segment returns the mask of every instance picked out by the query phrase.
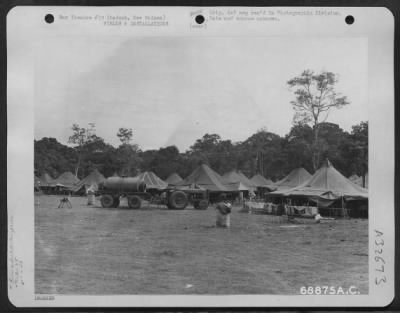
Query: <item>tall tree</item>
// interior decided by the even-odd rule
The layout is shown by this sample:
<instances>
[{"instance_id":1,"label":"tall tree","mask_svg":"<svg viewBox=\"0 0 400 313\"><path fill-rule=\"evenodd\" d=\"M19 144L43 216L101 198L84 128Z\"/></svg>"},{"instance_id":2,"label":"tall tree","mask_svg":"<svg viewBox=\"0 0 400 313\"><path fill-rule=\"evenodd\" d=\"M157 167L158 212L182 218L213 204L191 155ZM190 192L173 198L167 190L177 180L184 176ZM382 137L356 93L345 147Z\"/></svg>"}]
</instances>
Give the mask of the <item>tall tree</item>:
<instances>
[{"instance_id":1,"label":"tall tree","mask_svg":"<svg viewBox=\"0 0 400 313\"><path fill-rule=\"evenodd\" d=\"M294 124L300 123L312 125L314 135L312 147L312 162L314 171L318 169L320 161L319 123L325 122L332 109L339 109L348 104L347 97L340 94L335 89L338 79L337 75L331 72L323 71L320 73L316 73L310 70L305 70L300 75L289 80L287 83L290 88L294 90L295 100L291 102L292 106L295 111Z\"/></svg>"},{"instance_id":2,"label":"tall tree","mask_svg":"<svg viewBox=\"0 0 400 313\"><path fill-rule=\"evenodd\" d=\"M175 146L168 146L159 149L152 159L147 169L155 172L159 176L165 180L170 174L174 172L178 172L180 167L181 161L181 157L178 148Z\"/></svg>"},{"instance_id":3,"label":"tall tree","mask_svg":"<svg viewBox=\"0 0 400 313\"><path fill-rule=\"evenodd\" d=\"M133 134L132 129L130 128L119 128L117 135L117 136L120 140L122 144L130 144Z\"/></svg>"},{"instance_id":4,"label":"tall tree","mask_svg":"<svg viewBox=\"0 0 400 313\"><path fill-rule=\"evenodd\" d=\"M210 134L206 133L201 139L197 139L195 143L190 147L190 151L191 155L195 156L195 157L200 160L198 161L210 165L210 158L212 159L214 151L221 140L221 137L217 134Z\"/></svg>"},{"instance_id":5,"label":"tall tree","mask_svg":"<svg viewBox=\"0 0 400 313\"><path fill-rule=\"evenodd\" d=\"M118 160L122 169L122 175L130 176L134 176L138 173L142 160L138 154L140 152L139 145L131 143L132 137L133 137L133 133L131 128L119 128L117 135L121 142L121 145L118 147L117 152L118 156Z\"/></svg>"},{"instance_id":6,"label":"tall tree","mask_svg":"<svg viewBox=\"0 0 400 313\"><path fill-rule=\"evenodd\" d=\"M289 173L293 169L298 167L302 167L309 171L309 172L313 172L312 157L313 130L308 124L298 123L293 126L290 131L285 137L283 141L283 151L285 155L283 156L286 161L284 163L285 167L285 174Z\"/></svg>"},{"instance_id":7,"label":"tall tree","mask_svg":"<svg viewBox=\"0 0 400 313\"><path fill-rule=\"evenodd\" d=\"M269 177L278 175L281 170L281 138L276 134L269 132L264 129L260 129L241 144L241 155L240 168L248 175L252 175L258 172L258 173Z\"/></svg>"},{"instance_id":8,"label":"tall tree","mask_svg":"<svg viewBox=\"0 0 400 313\"><path fill-rule=\"evenodd\" d=\"M76 163L76 154L73 148L64 145L60 143L54 138L49 138L45 137L34 141L34 162L35 174L39 176L47 172L54 178L58 177L62 173L66 171L73 171L74 167Z\"/></svg>"},{"instance_id":9,"label":"tall tree","mask_svg":"<svg viewBox=\"0 0 400 313\"><path fill-rule=\"evenodd\" d=\"M328 158L343 175L348 176L350 175L349 170L349 163L342 148L346 145L349 134L339 127L339 125L333 123L325 122L319 124L320 150L322 159Z\"/></svg>"},{"instance_id":10,"label":"tall tree","mask_svg":"<svg viewBox=\"0 0 400 313\"><path fill-rule=\"evenodd\" d=\"M368 122L361 122L360 124L352 126L352 132L347 136L347 140L341 149L343 152L348 162L348 168L349 174L354 174L360 175L363 179L363 186L366 187L366 175L368 172Z\"/></svg>"},{"instance_id":11,"label":"tall tree","mask_svg":"<svg viewBox=\"0 0 400 313\"><path fill-rule=\"evenodd\" d=\"M99 139L95 134L95 123L89 123L87 127L81 127L77 124L73 124L72 127L73 134L69 138L68 143L76 144L75 150L77 154L77 162L75 166L75 176L78 177L79 170L81 167L82 162L85 156L86 149L85 148L86 145L95 141Z\"/></svg>"},{"instance_id":12,"label":"tall tree","mask_svg":"<svg viewBox=\"0 0 400 313\"><path fill-rule=\"evenodd\" d=\"M235 144L232 143L231 140L222 140L218 134L206 134L200 139L196 140L195 144L190 147L189 156L192 159L190 163L191 165L195 164L196 166L201 163L205 163L221 174L222 174L237 167L237 152L235 148Z\"/></svg>"}]
</instances>

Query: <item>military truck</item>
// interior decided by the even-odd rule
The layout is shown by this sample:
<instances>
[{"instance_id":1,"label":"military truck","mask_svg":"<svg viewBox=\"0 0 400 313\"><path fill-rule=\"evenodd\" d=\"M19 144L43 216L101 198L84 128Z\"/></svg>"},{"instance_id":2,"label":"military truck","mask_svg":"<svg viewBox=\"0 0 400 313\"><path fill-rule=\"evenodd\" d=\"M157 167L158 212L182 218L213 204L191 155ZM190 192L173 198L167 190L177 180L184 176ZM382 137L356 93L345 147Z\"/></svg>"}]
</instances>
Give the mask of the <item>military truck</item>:
<instances>
[{"instance_id":1,"label":"military truck","mask_svg":"<svg viewBox=\"0 0 400 313\"><path fill-rule=\"evenodd\" d=\"M104 182L99 185L98 193L101 197L101 205L105 208L116 208L119 206L121 197L127 197L129 209L140 209L142 205L142 200L150 200L155 197L162 199L162 204L164 204L170 209L180 210L185 209L189 202L189 197L193 202L194 207L200 209L206 209L208 205L208 201L202 197L200 192L190 190L186 191L178 190L174 188L169 188L162 190L155 189L147 190L145 182L139 178L129 177L109 177ZM203 196L207 195L203 192Z\"/></svg>"},{"instance_id":2,"label":"military truck","mask_svg":"<svg viewBox=\"0 0 400 313\"><path fill-rule=\"evenodd\" d=\"M200 210L204 210L208 208L209 204L209 192L205 190L195 189L188 189L183 191L188 195L189 199L189 203L192 204L195 209Z\"/></svg>"}]
</instances>

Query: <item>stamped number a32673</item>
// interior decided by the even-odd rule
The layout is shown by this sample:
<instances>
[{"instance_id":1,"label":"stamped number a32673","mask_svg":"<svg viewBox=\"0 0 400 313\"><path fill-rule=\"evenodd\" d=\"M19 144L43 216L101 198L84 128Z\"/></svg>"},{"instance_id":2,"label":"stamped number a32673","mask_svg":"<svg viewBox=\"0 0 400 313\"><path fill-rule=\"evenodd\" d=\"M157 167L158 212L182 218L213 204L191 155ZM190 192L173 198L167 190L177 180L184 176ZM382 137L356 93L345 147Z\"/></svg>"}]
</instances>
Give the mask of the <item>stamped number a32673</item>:
<instances>
[{"instance_id":1,"label":"stamped number a32673","mask_svg":"<svg viewBox=\"0 0 400 313\"><path fill-rule=\"evenodd\" d=\"M378 285L383 284L381 283L386 283L385 268L385 263L386 263L383 257L384 245L383 232L377 231L379 230L374 230L375 234L375 247L374 251L375 269L376 276L375 279L375 284Z\"/></svg>"}]
</instances>

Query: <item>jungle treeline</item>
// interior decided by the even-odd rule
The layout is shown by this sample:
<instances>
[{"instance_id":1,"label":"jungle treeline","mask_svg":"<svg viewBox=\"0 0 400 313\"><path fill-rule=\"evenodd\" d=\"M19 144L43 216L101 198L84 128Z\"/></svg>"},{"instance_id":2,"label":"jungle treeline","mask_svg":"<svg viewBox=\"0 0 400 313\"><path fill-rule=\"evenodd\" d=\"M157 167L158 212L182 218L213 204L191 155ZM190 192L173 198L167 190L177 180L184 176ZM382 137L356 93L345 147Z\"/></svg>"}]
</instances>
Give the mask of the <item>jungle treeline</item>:
<instances>
[{"instance_id":1,"label":"jungle treeline","mask_svg":"<svg viewBox=\"0 0 400 313\"><path fill-rule=\"evenodd\" d=\"M273 180L280 179L293 169L297 167L305 167L310 173L314 173L313 154L318 150L320 163L327 157L343 175L348 176L355 174L362 176L368 172L368 121L353 126L349 132L343 130L339 125L325 122L318 125L319 139L315 142L313 127L306 124L293 125L288 134L282 137L265 129L260 129L245 140L240 142L233 142L216 134L208 133L194 142L187 151L179 151L176 146L161 147L156 150L142 150L134 141L134 133L131 129L121 128L117 135L121 142L119 146L115 147L96 135L92 128L90 136L84 132L90 130L74 125L71 130L72 138L80 134L82 140L70 140L70 144L66 145L61 143L55 138L47 137L34 141L34 163L35 175L39 176L46 172L55 178L65 171L70 171L81 179L90 173L93 169L97 169L106 177L117 175L135 176L140 172L151 170L163 179L167 178L171 173L176 172L182 177L187 177L200 163L205 163L220 174L236 169L241 171L248 176L260 173Z\"/></svg>"}]
</instances>

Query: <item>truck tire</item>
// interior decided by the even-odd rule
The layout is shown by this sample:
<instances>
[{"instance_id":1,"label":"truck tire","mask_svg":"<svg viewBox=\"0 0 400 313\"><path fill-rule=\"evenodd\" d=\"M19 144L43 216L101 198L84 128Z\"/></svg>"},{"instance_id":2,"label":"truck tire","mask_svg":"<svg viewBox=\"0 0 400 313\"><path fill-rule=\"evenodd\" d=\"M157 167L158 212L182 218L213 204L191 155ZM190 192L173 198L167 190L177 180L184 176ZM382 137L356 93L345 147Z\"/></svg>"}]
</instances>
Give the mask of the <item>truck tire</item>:
<instances>
[{"instance_id":1,"label":"truck tire","mask_svg":"<svg viewBox=\"0 0 400 313\"><path fill-rule=\"evenodd\" d=\"M194 200L193 202L193 206L195 209L199 209L199 200Z\"/></svg>"},{"instance_id":2,"label":"truck tire","mask_svg":"<svg viewBox=\"0 0 400 313\"><path fill-rule=\"evenodd\" d=\"M120 203L120 201L119 197L114 197L113 206L114 208L118 208Z\"/></svg>"},{"instance_id":3,"label":"truck tire","mask_svg":"<svg viewBox=\"0 0 400 313\"><path fill-rule=\"evenodd\" d=\"M128 204L129 208L134 209L140 209L141 205L141 198L138 196L129 196L128 199Z\"/></svg>"},{"instance_id":4,"label":"truck tire","mask_svg":"<svg viewBox=\"0 0 400 313\"><path fill-rule=\"evenodd\" d=\"M109 208L113 207L114 201L113 197L112 196L108 194L104 194L103 196L102 194L101 200L101 204L103 208Z\"/></svg>"},{"instance_id":5,"label":"truck tire","mask_svg":"<svg viewBox=\"0 0 400 313\"><path fill-rule=\"evenodd\" d=\"M203 200L200 200L198 204L197 209L201 210L205 210L207 209L209 204L207 200L201 199Z\"/></svg>"},{"instance_id":6,"label":"truck tire","mask_svg":"<svg viewBox=\"0 0 400 313\"><path fill-rule=\"evenodd\" d=\"M169 203L168 208L172 209L181 210L185 209L188 203L188 197L186 193L182 191L175 191L171 193L168 203Z\"/></svg>"}]
</instances>

